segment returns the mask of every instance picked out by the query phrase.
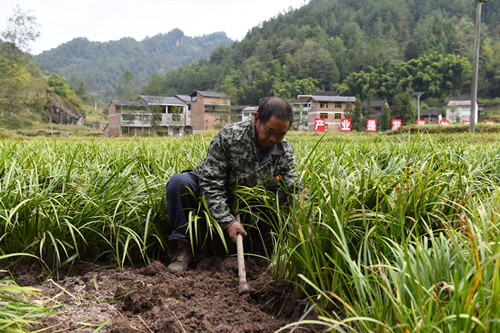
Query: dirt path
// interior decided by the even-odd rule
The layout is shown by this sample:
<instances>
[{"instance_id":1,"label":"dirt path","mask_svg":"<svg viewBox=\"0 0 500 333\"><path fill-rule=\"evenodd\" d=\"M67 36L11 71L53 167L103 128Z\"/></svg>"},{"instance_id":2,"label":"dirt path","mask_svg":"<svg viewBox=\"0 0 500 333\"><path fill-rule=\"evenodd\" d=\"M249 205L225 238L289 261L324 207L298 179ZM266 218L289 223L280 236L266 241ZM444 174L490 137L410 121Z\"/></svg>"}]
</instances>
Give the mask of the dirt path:
<instances>
[{"instance_id":1,"label":"dirt path","mask_svg":"<svg viewBox=\"0 0 500 333\"><path fill-rule=\"evenodd\" d=\"M47 317L39 328L51 327L48 332L71 331L92 332L101 324L106 323L99 332L273 332L287 324L297 321L303 314L306 304L305 300L299 300L282 286L271 280L269 272L252 258L246 258L247 280L254 290L252 294L238 296L237 263L235 257L211 257L199 260L191 270L176 274L168 272L164 263L156 261L146 267L119 269L87 265L59 280L46 280L41 284L42 276L29 270L17 275L16 280L21 285L40 286L44 295L63 304L57 309L58 314ZM305 326L295 330L295 332L308 332L313 331Z\"/></svg>"}]
</instances>

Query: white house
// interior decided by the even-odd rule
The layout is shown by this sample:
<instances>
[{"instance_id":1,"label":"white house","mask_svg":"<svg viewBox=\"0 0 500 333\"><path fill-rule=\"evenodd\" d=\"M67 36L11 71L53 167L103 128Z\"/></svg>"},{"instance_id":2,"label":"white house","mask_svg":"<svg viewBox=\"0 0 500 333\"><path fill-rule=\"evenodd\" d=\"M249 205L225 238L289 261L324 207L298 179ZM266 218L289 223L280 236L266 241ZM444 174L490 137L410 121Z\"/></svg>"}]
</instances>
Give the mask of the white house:
<instances>
[{"instance_id":1,"label":"white house","mask_svg":"<svg viewBox=\"0 0 500 333\"><path fill-rule=\"evenodd\" d=\"M460 123L464 121L471 121L471 99L467 98L447 98L445 101L445 109L446 119L451 123ZM477 117L479 112L480 111L476 112L475 122L477 123ZM476 110L478 110L477 103L476 105Z\"/></svg>"}]
</instances>

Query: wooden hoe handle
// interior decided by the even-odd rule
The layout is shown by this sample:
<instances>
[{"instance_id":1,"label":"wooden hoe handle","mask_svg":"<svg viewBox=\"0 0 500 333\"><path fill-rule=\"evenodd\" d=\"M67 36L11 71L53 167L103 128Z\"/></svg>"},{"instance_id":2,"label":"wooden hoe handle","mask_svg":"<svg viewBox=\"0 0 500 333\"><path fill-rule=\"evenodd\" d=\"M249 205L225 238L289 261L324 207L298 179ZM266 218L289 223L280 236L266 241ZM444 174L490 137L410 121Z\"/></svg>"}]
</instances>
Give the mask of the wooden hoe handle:
<instances>
[{"instance_id":1,"label":"wooden hoe handle","mask_svg":"<svg viewBox=\"0 0 500 333\"><path fill-rule=\"evenodd\" d=\"M238 275L239 281L239 295L251 292L250 288L246 280L246 272L244 260L243 238L241 234L237 234L236 244L237 250ZM241 223L239 213L236 217L236 220Z\"/></svg>"}]
</instances>

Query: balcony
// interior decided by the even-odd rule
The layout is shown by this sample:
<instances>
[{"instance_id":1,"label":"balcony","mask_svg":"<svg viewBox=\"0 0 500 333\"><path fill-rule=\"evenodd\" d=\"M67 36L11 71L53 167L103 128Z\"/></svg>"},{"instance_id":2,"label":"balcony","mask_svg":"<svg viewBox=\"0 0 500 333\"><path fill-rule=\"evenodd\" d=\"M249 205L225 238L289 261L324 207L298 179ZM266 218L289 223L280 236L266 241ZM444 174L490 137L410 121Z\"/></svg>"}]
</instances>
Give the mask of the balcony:
<instances>
[{"instance_id":1,"label":"balcony","mask_svg":"<svg viewBox=\"0 0 500 333\"><path fill-rule=\"evenodd\" d=\"M161 113L157 114L147 113L122 113L121 125L125 127L146 127L159 126L163 127L178 126L178 127L189 126L191 125L191 119L190 114L172 113Z\"/></svg>"}]
</instances>

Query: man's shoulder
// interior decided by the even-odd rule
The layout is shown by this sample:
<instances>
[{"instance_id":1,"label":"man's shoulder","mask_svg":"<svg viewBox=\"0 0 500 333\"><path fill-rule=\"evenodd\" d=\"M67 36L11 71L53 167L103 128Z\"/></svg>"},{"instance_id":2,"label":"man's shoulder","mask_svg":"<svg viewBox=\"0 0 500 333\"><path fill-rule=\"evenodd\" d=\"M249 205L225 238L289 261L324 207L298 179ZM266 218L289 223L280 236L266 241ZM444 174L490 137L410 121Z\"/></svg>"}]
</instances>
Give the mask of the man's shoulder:
<instances>
[{"instance_id":1,"label":"man's shoulder","mask_svg":"<svg viewBox=\"0 0 500 333\"><path fill-rule=\"evenodd\" d=\"M222 128L218 135L224 138L228 138L237 139L251 131L252 121L248 120L244 121L233 123L227 125Z\"/></svg>"},{"instance_id":2,"label":"man's shoulder","mask_svg":"<svg viewBox=\"0 0 500 333\"><path fill-rule=\"evenodd\" d=\"M294 149L291 143L285 139L284 138L281 142L281 144L285 152L285 153L289 154L293 154L294 153Z\"/></svg>"}]
</instances>

